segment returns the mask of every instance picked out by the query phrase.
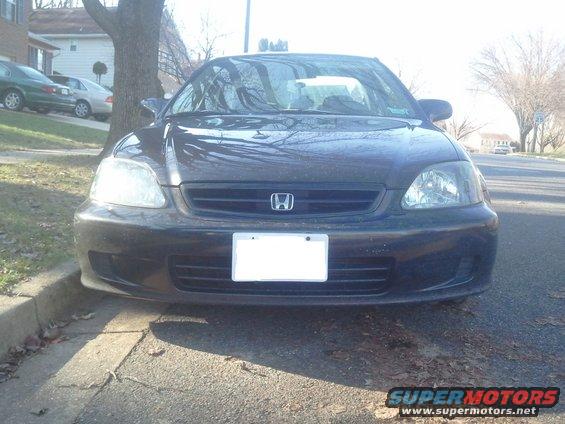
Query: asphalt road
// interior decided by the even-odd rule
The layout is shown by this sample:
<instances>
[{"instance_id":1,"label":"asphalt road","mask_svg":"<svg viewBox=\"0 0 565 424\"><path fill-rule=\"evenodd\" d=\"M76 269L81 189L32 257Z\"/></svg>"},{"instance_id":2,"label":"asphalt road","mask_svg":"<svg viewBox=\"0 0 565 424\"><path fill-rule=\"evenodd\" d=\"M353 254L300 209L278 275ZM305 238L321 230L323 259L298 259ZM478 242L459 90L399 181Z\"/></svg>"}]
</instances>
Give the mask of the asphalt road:
<instances>
[{"instance_id":1,"label":"asphalt road","mask_svg":"<svg viewBox=\"0 0 565 424\"><path fill-rule=\"evenodd\" d=\"M82 332L69 325L70 341L46 348L41 358L33 357L19 369L19 378L0 385L0 410L10 407L26 414L6 414L14 419L27 416L31 422L65 422L66 416L78 423L123 423L300 422L371 423L394 417L395 411L382 405L389 388L408 385L441 386L562 386L565 379L564 361L565 237L565 164L547 160L477 154L474 158L488 181L501 224L499 250L492 290L459 306L432 305L368 308L246 308L167 305L155 313L155 304L109 298L94 308L101 322ZM563 422L565 411L561 406L541 412L539 422ZM95 384L80 376L89 373L108 376ZM39 419L29 414L30 408L44 408L49 411ZM80 372L71 364L80 361ZM121 316L128 307L128 318ZM130 338L112 339L118 335Z\"/></svg>"}]
</instances>

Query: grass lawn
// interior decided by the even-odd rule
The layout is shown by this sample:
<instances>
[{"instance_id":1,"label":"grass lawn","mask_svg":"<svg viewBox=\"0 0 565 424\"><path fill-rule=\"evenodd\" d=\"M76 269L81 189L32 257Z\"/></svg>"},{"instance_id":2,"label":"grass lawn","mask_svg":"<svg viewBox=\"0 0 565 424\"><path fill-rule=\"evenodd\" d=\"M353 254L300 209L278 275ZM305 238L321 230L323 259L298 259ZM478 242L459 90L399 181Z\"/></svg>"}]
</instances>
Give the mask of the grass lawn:
<instances>
[{"instance_id":1,"label":"grass lawn","mask_svg":"<svg viewBox=\"0 0 565 424\"><path fill-rule=\"evenodd\" d=\"M559 150L549 153L529 153L531 152L525 153L521 153L521 155L534 156L540 156L550 158L565 159L565 150Z\"/></svg>"},{"instance_id":2,"label":"grass lawn","mask_svg":"<svg viewBox=\"0 0 565 424\"><path fill-rule=\"evenodd\" d=\"M75 125L57 122L48 118L31 113L11 112L0 109L0 150L51 149L95 148L104 146L107 136L107 132Z\"/></svg>"},{"instance_id":3,"label":"grass lawn","mask_svg":"<svg viewBox=\"0 0 565 424\"><path fill-rule=\"evenodd\" d=\"M67 156L0 166L0 292L6 292L13 285L41 271L46 270L73 256L73 241L72 226L74 209L86 198L98 159L97 157Z\"/></svg>"}]
</instances>

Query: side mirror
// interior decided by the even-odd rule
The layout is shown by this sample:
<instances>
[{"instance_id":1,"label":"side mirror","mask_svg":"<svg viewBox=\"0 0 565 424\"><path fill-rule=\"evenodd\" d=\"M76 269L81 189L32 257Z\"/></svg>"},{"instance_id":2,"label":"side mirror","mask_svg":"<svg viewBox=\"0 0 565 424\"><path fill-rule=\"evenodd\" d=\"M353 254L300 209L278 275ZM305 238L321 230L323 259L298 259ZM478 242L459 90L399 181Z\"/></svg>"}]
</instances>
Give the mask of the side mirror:
<instances>
[{"instance_id":1,"label":"side mirror","mask_svg":"<svg viewBox=\"0 0 565 424\"><path fill-rule=\"evenodd\" d=\"M153 118L158 115L165 106L167 104L167 100L159 98L148 98L147 99L143 99L140 103L142 107L142 116Z\"/></svg>"},{"instance_id":2,"label":"side mirror","mask_svg":"<svg viewBox=\"0 0 565 424\"><path fill-rule=\"evenodd\" d=\"M451 104L448 102L443 100L429 99L418 100L419 105L420 105L428 117L431 122L441 121L449 118L452 116L453 110Z\"/></svg>"}]
</instances>

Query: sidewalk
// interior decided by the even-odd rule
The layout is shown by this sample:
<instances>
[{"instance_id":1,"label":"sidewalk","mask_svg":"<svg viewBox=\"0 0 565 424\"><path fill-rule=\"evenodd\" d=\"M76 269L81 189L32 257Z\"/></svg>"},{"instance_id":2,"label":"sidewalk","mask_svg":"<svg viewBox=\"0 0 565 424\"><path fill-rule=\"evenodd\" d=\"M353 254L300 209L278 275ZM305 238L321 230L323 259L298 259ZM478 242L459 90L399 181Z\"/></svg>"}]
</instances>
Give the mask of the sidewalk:
<instances>
[{"instance_id":1,"label":"sidewalk","mask_svg":"<svg viewBox=\"0 0 565 424\"><path fill-rule=\"evenodd\" d=\"M117 372L122 363L148 332L150 324L159 318L167 305L160 303L151 303L113 297L101 298L97 297L74 310L69 308L67 317L63 322L62 335L35 354L26 357L15 372L15 377L0 385L0 421L8 423L33 423L37 422L55 424L75 423L83 410L105 386L118 377ZM70 318L73 312L75 318Z\"/></svg>"},{"instance_id":2,"label":"sidewalk","mask_svg":"<svg viewBox=\"0 0 565 424\"><path fill-rule=\"evenodd\" d=\"M0 164L14 164L32 160L42 159L54 156L69 156L84 155L97 156L103 149L37 149L35 150L24 150L4 151L0 151Z\"/></svg>"}]
</instances>

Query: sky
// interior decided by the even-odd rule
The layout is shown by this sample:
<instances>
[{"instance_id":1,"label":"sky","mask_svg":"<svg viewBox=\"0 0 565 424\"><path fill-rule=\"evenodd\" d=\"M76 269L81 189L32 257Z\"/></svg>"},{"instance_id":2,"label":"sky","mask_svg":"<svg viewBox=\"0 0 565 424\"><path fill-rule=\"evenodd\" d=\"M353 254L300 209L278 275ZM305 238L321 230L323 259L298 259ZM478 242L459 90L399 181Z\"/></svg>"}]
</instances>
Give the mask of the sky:
<instances>
[{"instance_id":1,"label":"sky","mask_svg":"<svg viewBox=\"0 0 565 424\"><path fill-rule=\"evenodd\" d=\"M452 103L456 118L470 117L477 125L485 125L482 131L505 132L516 138L517 128L514 117L504 104L491 95L477 92L470 70L470 64L485 46L502 42L510 36L518 36L541 30L548 36L565 40L565 2L554 0L527 1L523 0L386 0L349 0L342 2L326 0L251 0L250 41L250 52L256 52L259 39L263 38L288 40L290 52L311 52L353 54L378 58L394 72L400 70L409 81L415 74L420 87L416 98L440 98ZM199 35L201 16L208 16L216 32L224 35L218 44L220 54L238 54L243 52L244 27L246 0L168 0L187 45L193 44Z\"/></svg>"}]
</instances>

